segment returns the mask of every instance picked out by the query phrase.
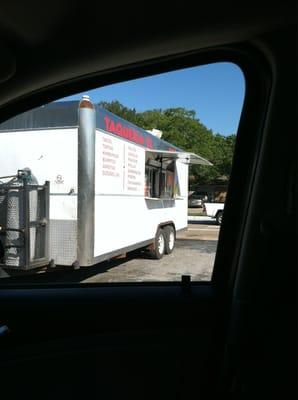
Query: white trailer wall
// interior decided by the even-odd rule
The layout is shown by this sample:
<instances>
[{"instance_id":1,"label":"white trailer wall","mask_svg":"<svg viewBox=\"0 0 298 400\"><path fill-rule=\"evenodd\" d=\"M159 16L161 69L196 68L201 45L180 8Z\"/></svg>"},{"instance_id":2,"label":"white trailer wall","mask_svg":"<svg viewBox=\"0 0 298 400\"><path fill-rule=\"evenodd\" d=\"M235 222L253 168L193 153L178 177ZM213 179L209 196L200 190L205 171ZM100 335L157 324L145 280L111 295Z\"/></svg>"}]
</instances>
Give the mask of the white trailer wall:
<instances>
[{"instance_id":1,"label":"white trailer wall","mask_svg":"<svg viewBox=\"0 0 298 400\"><path fill-rule=\"evenodd\" d=\"M0 176L15 175L18 169L29 167L37 179L39 184L43 184L46 180L50 182L50 257L54 258L55 262L62 265L71 265L76 259L77 233L77 173L78 141L77 128L65 128L61 129L49 129L3 132L0 133Z\"/></svg>"},{"instance_id":2,"label":"white trailer wall","mask_svg":"<svg viewBox=\"0 0 298 400\"><path fill-rule=\"evenodd\" d=\"M96 130L95 179L95 224L94 257L127 247L153 239L158 225L164 222L173 221L177 230L187 227L187 204L188 166L178 161L177 166L179 186L181 195L179 199L144 199L145 171L145 148L133 144L119 138L114 137L100 130Z\"/></svg>"}]
</instances>

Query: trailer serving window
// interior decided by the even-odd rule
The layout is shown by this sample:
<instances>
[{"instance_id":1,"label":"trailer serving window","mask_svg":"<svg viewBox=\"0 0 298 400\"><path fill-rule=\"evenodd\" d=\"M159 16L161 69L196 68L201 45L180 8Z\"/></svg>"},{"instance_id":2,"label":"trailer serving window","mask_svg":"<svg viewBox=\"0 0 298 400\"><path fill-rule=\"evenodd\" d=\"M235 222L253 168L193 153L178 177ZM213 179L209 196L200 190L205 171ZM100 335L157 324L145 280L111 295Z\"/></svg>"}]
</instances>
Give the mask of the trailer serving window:
<instances>
[{"instance_id":1,"label":"trailer serving window","mask_svg":"<svg viewBox=\"0 0 298 400\"><path fill-rule=\"evenodd\" d=\"M174 170L169 169L175 167L173 162L167 169L161 167L159 168L147 165L145 171L146 176L145 193L145 197L150 198L174 198L174 180L175 174Z\"/></svg>"},{"instance_id":2,"label":"trailer serving window","mask_svg":"<svg viewBox=\"0 0 298 400\"><path fill-rule=\"evenodd\" d=\"M151 150L152 151L146 151L145 184L145 197L161 199L163 198L168 199L178 198L181 194L179 180L176 163L179 162L187 165L196 164L211 166L212 164L207 160L195 154L179 152Z\"/></svg>"},{"instance_id":3,"label":"trailer serving window","mask_svg":"<svg viewBox=\"0 0 298 400\"><path fill-rule=\"evenodd\" d=\"M170 199L175 197L175 195L179 194L179 190L175 190L176 164L176 157L168 157L166 158L161 155L158 155L147 152L146 160L145 173L145 197L152 198L161 198Z\"/></svg>"}]
</instances>

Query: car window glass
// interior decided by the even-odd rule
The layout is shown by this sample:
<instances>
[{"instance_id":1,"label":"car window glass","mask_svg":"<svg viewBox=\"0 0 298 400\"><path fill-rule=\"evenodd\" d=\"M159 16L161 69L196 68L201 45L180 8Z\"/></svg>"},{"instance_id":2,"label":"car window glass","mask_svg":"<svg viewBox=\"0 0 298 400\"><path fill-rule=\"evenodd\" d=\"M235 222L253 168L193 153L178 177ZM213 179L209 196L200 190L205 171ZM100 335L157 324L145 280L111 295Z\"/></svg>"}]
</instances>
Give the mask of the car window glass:
<instances>
[{"instance_id":1,"label":"car window glass","mask_svg":"<svg viewBox=\"0 0 298 400\"><path fill-rule=\"evenodd\" d=\"M236 65L223 62L174 71L91 90L59 100L19 115L0 125L0 283L24 283L79 282L83 283L173 281L180 280L182 275L189 275L193 281L210 280L215 257L218 237L223 217L239 118L243 102L245 85L242 72Z\"/></svg>"}]
</instances>

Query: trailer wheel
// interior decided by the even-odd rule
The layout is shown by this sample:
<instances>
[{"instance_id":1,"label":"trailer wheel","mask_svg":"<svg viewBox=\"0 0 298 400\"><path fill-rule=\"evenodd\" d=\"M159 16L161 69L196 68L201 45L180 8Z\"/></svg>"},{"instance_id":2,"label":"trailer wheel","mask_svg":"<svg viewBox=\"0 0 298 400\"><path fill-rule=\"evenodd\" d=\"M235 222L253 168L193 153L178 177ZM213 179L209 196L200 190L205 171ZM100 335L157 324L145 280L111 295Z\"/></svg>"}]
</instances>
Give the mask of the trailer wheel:
<instances>
[{"instance_id":1,"label":"trailer wheel","mask_svg":"<svg viewBox=\"0 0 298 400\"><path fill-rule=\"evenodd\" d=\"M218 225L221 225L222 221L223 212L222 211L218 211L218 213L216 215L216 221Z\"/></svg>"},{"instance_id":2,"label":"trailer wheel","mask_svg":"<svg viewBox=\"0 0 298 400\"><path fill-rule=\"evenodd\" d=\"M165 238L165 254L171 254L174 249L175 245L175 230L173 226L171 225L169 225L164 228Z\"/></svg>"},{"instance_id":3,"label":"trailer wheel","mask_svg":"<svg viewBox=\"0 0 298 400\"><path fill-rule=\"evenodd\" d=\"M165 243L166 243L164 231L162 229L158 228L155 238L153 246L153 249L151 250L151 254L153 258L157 259L161 259L165 253Z\"/></svg>"}]
</instances>

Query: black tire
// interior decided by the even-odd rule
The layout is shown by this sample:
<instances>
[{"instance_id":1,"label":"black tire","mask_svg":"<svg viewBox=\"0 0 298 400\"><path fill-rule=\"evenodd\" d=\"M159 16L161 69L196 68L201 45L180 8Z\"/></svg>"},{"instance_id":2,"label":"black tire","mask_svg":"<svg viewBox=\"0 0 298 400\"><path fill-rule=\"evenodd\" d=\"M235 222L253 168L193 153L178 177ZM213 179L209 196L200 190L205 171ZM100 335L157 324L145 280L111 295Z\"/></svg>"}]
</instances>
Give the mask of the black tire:
<instances>
[{"instance_id":1,"label":"black tire","mask_svg":"<svg viewBox=\"0 0 298 400\"><path fill-rule=\"evenodd\" d=\"M171 254L174 249L175 245L175 238L176 240L175 230L173 226L171 225L167 225L169 226L164 227L165 245L165 254Z\"/></svg>"},{"instance_id":2,"label":"black tire","mask_svg":"<svg viewBox=\"0 0 298 400\"><path fill-rule=\"evenodd\" d=\"M162 229L158 228L152 248L151 252L150 252L152 257L156 259L161 259L165 253L165 241L166 243L164 231Z\"/></svg>"},{"instance_id":3,"label":"black tire","mask_svg":"<svg viewBox=\"0 0 298 400\"><path fill-rule=\"evenodd\" d=\"M216 216L216 221L218 225L221 225L222 221L223 212L222 211L218 211L217 215Z\"/></svg>"}]
</instances>

